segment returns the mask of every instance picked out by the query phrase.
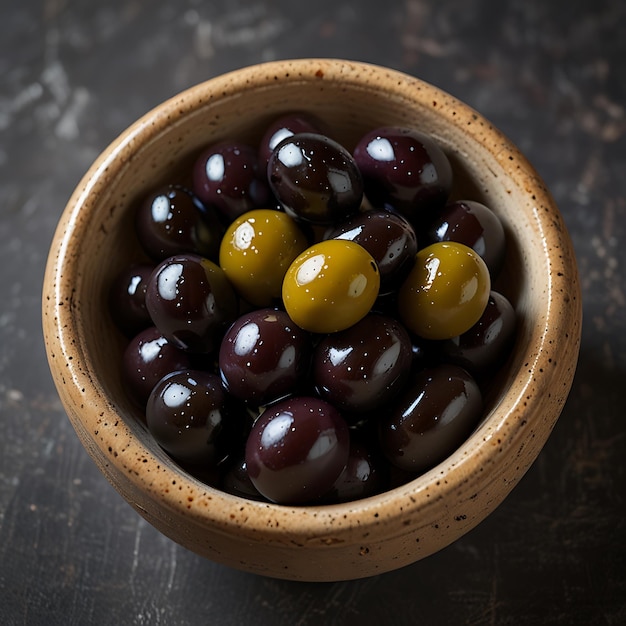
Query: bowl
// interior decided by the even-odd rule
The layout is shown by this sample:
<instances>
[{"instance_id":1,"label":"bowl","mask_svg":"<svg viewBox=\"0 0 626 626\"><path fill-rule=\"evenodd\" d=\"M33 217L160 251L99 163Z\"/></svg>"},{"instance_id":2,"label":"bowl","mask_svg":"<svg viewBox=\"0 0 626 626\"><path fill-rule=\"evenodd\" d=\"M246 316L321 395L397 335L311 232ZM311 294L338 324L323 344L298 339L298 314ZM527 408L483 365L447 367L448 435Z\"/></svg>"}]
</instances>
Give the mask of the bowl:
<instances>
[{"instance_id":1,"label":"bowl","mask_svg":"<svg viewBox=\"0 0 626 626\"><path fill-rule=\"evenodd\" d=\"M105 477L136 511L169 538L201 556L234 568L277 578L312 581L333 581L361 578L400 568L443 549L479 524L504 500L539 454L563 408L575 372L581 332L581 303L576 262L566 227L549 191L531 165L513 144L476 111L440 89L398 71L359 62L327 59L307 59L264 63L238 70L194 86L153 109L122 133L96 160L75 190L62 216L52 243L43 286L43 328L50 369L61 400L78 437ZM506 260L497 287L513 302L519 321L514 349L488 401L484 417L473 433L449 458L412 481L374 497L343 504L312 506L286 506L246 500L214 489L180 469L153 441L124 392L119 373L124 342L107 313L107 294L114 275L134 259L137 247L132 225L132 208L147 192L188 168L201 147L223 138L259 141L264 125L279 115L294 110L313 112L329 124L334 136L349 149L366 130L389 124L413 126L432 135L450 156L455 176L453 195L482 201L498 213L504 224L508 242Z\"/></svg>"}]
</instances>

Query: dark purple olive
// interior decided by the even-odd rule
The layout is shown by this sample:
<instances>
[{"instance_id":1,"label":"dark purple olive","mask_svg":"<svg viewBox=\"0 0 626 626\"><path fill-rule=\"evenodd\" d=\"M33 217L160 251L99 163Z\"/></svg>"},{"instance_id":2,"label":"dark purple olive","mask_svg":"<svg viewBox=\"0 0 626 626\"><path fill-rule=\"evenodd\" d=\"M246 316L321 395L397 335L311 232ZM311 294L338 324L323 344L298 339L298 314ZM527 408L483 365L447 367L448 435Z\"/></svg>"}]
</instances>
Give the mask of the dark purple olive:
<instances>
[{"instance_id":1,"label":"dark purple olive","mask_svg":"<svg viewBox=\"0 0 626 626\"><path fill-rule=\"evenodd\" d=\"M271 201L271 196L266 182L264 169L259 167L257 151L247 144L225 141L213 145L204 150L196 159L193 169L193 190L202 202L217 209L226 217L227 221L232 221L247 211L257 208L265 208Z\"/></svg>"},{"instance_id":2,"label":"dark purple olive","mask_svg":"<svg viewBox=\"0 0 626 626\"><path fill-rule=\"evenodd\" d=\"M273 121L267 128L259 144L259 161L261 165L267 164L272 153L278 144L285 139L296 134L307 132L320 134L322 125L320 121L312 115L305 112L293 112L281 116Z\"/></svg>"},{"instance_id":3,"label":"dark purple olive","mask_svg":"<svg viewBox=\"0 0 626 626\"><path fill-rule=\"evenodd\" d=\"M214 374L199 370L186 370L171 373L160 380L151 392L146 405L146 421L149 431L160 446L173 458L181 463L211 467L215 467L229 455L241 437L240 433L242 425L241 415L236 414L235 406L222 388L219 377Z\"/></svg>"},{"instance_id":4,"label":"dark purple olive","mask_svg":"<svg viewBox=\"0 0 626 626\"><path fill-rule=\"evenodd\" d=\"M354 241L366 249L375 260L379 268L381 284L379 294L385 295L395 291L410 271L413 265L418 248L417 238L413 228L406 219L397 213L381 210L371 210L358 213L354 216L340 223L325 233L325 238L334 238Z\"/></svg>"},{"instance_id":5,"label":"dark purple olive","mask_svg":"<svg viewBox=\"0 0 626 626\"><path fill-rule=\"evenodd\" d=\"M516 318L515 310L509 300L500 293L491 291L485 311L478 322L467 332L457 337L438 343L438 349L439 357L444 361L458 365L464 368L480 381L485 379L487 375L492 374L495 368L502 364L510 352L515 336Z\"/></svg>"},{"instance_id":6,"label":"dark purple olive","mask_svg":"<svg viewBox=\"0 0 626 626\"><path fill-rule=\"evenodd\" d=\"M145 252L157 262L174 255L192 252L216 261L224 228L213 208L204 206L192 192L180 186L170 185L158 189L147 197L137 208L135 223L138 238Z\"/></svg>"},{"instance_id":7,"label":"dark purple olive","mask_svg":"<svg viewBox=\"0 0 626 626\"><path fill-rule=\"evenodd\" d=\"M169 341L179 348L190 352L207 353L217 349L227 327L234 321L238 314L238 302L234 291L222 269L211 261L197 255L189 254L170 257L159 264L155 269L149 281L146 294L146 305L154 324Z\"/></svg>"},{"instance_id":8,"label":"dark purple olive","mask_svg":"<svg viewBox=\"0 0 626 626\"><path fill-rule=\"evenodd\" d=\"M293 393L298 389L308 370L311 352L311 344L310 335L295 325L284 311L269 308L256 310L242 316L229 328L222 341L219 353L219 365L221 377L226 388L233 395L252 404L262 405Z\"/></svg>"},{"instance_id":9,"label":"dark purple olive","mask_svg":"<svg viewBox=\"0 0 626 626\"><path fill-rule=\"evenodd\" d=\"M388 488L389 480L386 461L377 450L373 450L371 446L357 438L351 437L349 456L346 466L331 488L323 497L320 503L336 503L353 501L376 495Z\"/></svg>"},{"instance_id":10,"label":"dark purple olive","mask_svg":"<svg viewBox=\"0 0 626 626\"><path fill-rule=\"evenodd\" d=\"M191 363L189 355L183 352L169 342L157 328L152 326L140 332L129 342L123 354L122 365L122 379L129 395L140 407L144 408L149 395L158 381L166 375L172 372L190 367Z\"/></svg>"},{"instance_id":11,"label":"dark purple olive","mask_svg":"<svg viewBox=\"0 0 626 626\"><path fill-rule=\"evenodd\" d=\"M424 247L436 242L451 241L462 243L475 250L484 260L489 270L493 281L497 276L503 264L505 249L505 233L501 220L493 211L483 204L475 201L463 200L447 204L440 214L430 224L426 231L423 243Z\"/></svg>"},{"instance_id":12,"label":"dark purple olive","mask_svg":"<svg viewBox=\"0 0 626 626\"><path fill-rule=\"evenodd\" d=\"M413 472L423 472L443 461L465 441L480 420L483 408L482 396L479 387L470 374L458 366L445 364L420 370L412 376L403 392L380 422L379 438L382 451L390 463L402 470Z\"/></svg>"},{"instance_id":13,"label":"dark purple olive","mask_svg":"<svg viewBox=\"0 0 626 626\"><path fill-rule=\"evenodd\" d=\"M331 405L315 397L294 397L279 402L265 410L254 424L246 445L245 459L251 481L262 495L274 502L282 504L301 504L314 501L330 490L347 463L349 451L349 435L348 426L338 411Z\"/></svg>"},{"instance_id":14,"label":"dark purple olive","mask_svg":"<svg viewBox=\"0 0 626 626\"><path fill-rule=\"evenodd\" d=\"M224 491L229 494L257 501L268 501L258 491L250 479L247 468L245 457L242 456L237 458L229 464L222 475L219 486Z\"/></svg>"},{"instance_id":15,"label":"dark purple olive","mask_svg":"<svg viewBox=\"0 0 626 626\"><path fill-rule=\"evenodd\" d=\"M365 195L372 205L379 208L388 206L401 213L414 225L421 225L446 203L452 187L452 168L446 155L434 139L412 128L398 127L382 127L366 133L358 142L353 153L363 177Z\"/></svg>"},{"instance_id":16,"label":"dark purple olive","mask_svg":"<svg viewBox=\"0 0 626 626\"><path fill-rule=\"evenodd\" d=\"M314 383L319 396L342 410L356 412L370 411L385 404L399 392L408 377L412 361L411 339L403 326L393 318L376 314L369 314L348 329L325 336L315 348L312 365Z\"/></svg>"},{"instance_id":17,"label":"dark purple olive","mask_svg":"<svg viewBox=\"0 0 626 626\"><path fill-rule=\"evenodd\" d=\"M146 307L145 296L147 284L154 267L152 263L134 263L122 270L114 279L109 294L109 307L113 321L120 330L130 338L143 329L152 326L152 321Z\"/></svg>"},{"instance_id":18,"label":"dark purple olive","mask_svg":"<svg viewBox=\"0 0 626 626\"><path fill-rule=\"evenodd\" d=\"M312 133L301 133L287 138L279 143L269 159L267 171L270 186L276 197L287 213L296 219L315 224L328 225L347 218L357 212L361 204L363 193L361 174L351 154L341 145L324 135Z\"/></svg>"}]
</instances>

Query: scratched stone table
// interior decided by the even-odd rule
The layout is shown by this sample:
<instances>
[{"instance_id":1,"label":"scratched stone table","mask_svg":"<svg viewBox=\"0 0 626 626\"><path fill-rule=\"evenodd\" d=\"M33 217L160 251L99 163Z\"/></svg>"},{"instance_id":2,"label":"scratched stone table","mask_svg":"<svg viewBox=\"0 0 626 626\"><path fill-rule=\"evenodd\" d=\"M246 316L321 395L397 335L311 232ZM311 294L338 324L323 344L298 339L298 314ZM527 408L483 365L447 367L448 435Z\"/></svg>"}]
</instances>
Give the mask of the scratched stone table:
<instances>
[{"instance_id":1,"label":"scratched stone table","mask_svg":"<svg viewBox=\"0 0 626 626\"><path fill-rule=\"evenodd\" d=\"M114 0L103 2L4 0L0 12L0 624L213 624L218 625L413 624L626 624L626 420L626 70L626 4L618 0L511 0L371 1L318 0L307 3L241 0L157 2ZM143 521L106 482L80 445L60 405L47 368L40 328L40 293L47 248L66 200L93 159L125 126L160 101L193 84L231 69L260 61L303 56L345 57L387 65L431 81L471 104L504 130L530 158L553 191L574 241L582 278L585 317L580 362L571 396L547 446L515 491L489 519L446 550L399 571L359 581L330 584L304 584L260 578L203 560L172 543Z\"/></svg>"}]
</instances>

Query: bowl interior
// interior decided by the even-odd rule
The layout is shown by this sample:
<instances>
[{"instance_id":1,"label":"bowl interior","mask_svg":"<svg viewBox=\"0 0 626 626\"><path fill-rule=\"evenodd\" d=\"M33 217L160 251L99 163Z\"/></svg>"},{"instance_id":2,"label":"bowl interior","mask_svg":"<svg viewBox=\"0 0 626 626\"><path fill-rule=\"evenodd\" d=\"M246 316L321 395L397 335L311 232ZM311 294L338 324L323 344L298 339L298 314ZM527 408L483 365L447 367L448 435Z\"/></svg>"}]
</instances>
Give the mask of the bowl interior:
<instances>
[{"instance_id":1,"label":"bowl interior","mask_svg":"<svg viewBox=\"0 0 626 626\"><path fill-rule=\"evenodd\" d=\"M236 139L256 145L266 125L280 114L295 110L311 112L328 124L330 134L350 150L363 133L377 126L394 124L413 126L434 136L449 155L455 171L453 197L478 200L493 208L503 220L508 234L507 260L503 274L495 287L512 300L522 320L521 344L528 344L524 319L536 319L538 311L529 308L543 305L525 296L529 284L547 272L545 255L540 241L532 241L536 249L529 254L530 262L523 262L519 245L520 233L528 232L527 215L519 210L519 199L515 197L516 190L499 166L486 148L462 133L463 129L449 128L433 108L390 96L387 92L360 85L342 85L339 98L336 90L318 82L305 81L279 82L260 89L238 92L199 105L189 96L190 112L185 115L183 107L177 111L180 118L156 132L136 146L131 142L129 155L115 153L105 167L113 170L101 180L103 189L91 189L85 203L90 214L89 226L96 236L81 236L82 246L75 252L82 261L75 288L80 297L81 313L77 328L90 329L97 323L97 332L84 332L85 347L106 396L113 398L122 415L136 412L122 390L117 368L125 341L112 326L106 311L108 290L114 275L132 261L144 259L133 231L134 208L156 185L187 180L194 158L203 147L223 139ZM154 114L159 124L174 113L162 111ZM514 360L507 370L516 370L517 364ZM145 134L146 127L141 124L137 132ZM439 106L450 106L443 100Z\"/></svg>"},{"instance_id":2,"label":"bowl interior","mask_svg":"<svg viewBox=\"0 0 626 626\"><path fill-rule=\"evenodd\" d=\"M576 267L560 216L541 180L513 145L476 112L436 88L393 71L355 63L316 60L267 64L214 79L173 98L139 120L103 153L76 190L59 225L48 266L44 294L44 323L51 367L63 401L81 439L109 479L137 509L170 536L201 552L209 545L193 537L195 528L217 523L224 537L241 511L241 500L200 485L170 462L137 419L136 409L124 393L119 366L125 341L108 316L108 291L114 276L132 261L142 258L133 230L134 206L159 184L185 180L196 155L207 144L227 138L257 144L267 124L280 114L296 110L314 113L328 125L330 134L349 150L367 130L383 125L409 125L435 137L452 160L455 176L453 197L482 201L501 216L508 238L506 263L495 288L512 300L519 318L515 351L502 371L480 427L450 459L411 483L379 497L343 506L293 508L246 502L247 524L237 526L248 542L278 531L266 519L280 520L283 535L322 537L331 523L353 534L355 525L365 527L366 511L376 510L375 528L384 516L392 522L387 532L409 535L401 516L411 509L433 527L437 516L453 514L441 500L453 492L457 502L478 503L454 528L424 530L426 540L396 561L396 567L441 548L484 518L510 490L537 455L559 412L571 384L579 334ZM476 498L482 470L493 466L489 484L504 476L502 486ZM563 387L544 397L558 371L547 364L574 360L568 373L558 378ZM182 509L191 525L185 539L171 527ZM347 563L343 578L368 574L368 568L355 570L357 559ZM531 434L524 425L542 418L545 424ZM569 296L556 281L569 280ZM253 558L241 567L254 570ZM435 485L439 496L428 499ZM569 311L562 303L573 297ZM284 536L276 540L285 548Z\"/></svg>"}]
</instances>

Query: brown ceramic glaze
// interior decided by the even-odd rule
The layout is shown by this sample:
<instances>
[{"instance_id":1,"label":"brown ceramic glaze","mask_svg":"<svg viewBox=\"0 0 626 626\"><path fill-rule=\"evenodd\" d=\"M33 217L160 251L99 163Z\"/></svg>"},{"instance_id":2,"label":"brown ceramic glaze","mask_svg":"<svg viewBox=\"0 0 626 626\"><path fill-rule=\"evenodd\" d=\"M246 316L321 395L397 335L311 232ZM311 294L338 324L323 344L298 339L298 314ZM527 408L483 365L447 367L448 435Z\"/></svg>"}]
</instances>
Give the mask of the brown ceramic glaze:
<instances>
[{"instance_id":1,"label":"brown ceramic glaze","mask_svg":"<svg viewBox=\"0 0 626 626\"><path fill-rule=\"evenodd\" d=\"M580 341L581 306L577 272L571 243L561 217L542 181L519 151L480 115L449 95L414 78L388 69L353 62L315 59L270 63L245 69L202 83L154 109L123 133L94 163L69 201L52 244L43 291L43 325L50 366L63 403L78 436L105 476L139 513L171 539L212 560L252 572L286 579L321 581L359 578L399 568L440 550L473 528L500 504L536 458L555 424L572 383ZM190 477L170 462L137 419L121 387L119 373L123 341L107 315L107 292L113 276L137 255L130 208L158 184L171 180L173 170L182 172L202 146L224 137L258 141L266 124L279 114L294 110L310 111L326 121L337 138L350 149L363 132L383 124L411 125L434 135L450 156L456 173L454 196L475 199L492 207L504 221L509 242L505 267L497 286L514 302L520 322L514 355L501 373L500 393L488 399L488 413L474 434L446 461L410 483L376 497L343 505L291 507L247 501L215 490Z\"/></svg>"}]
</instances>

